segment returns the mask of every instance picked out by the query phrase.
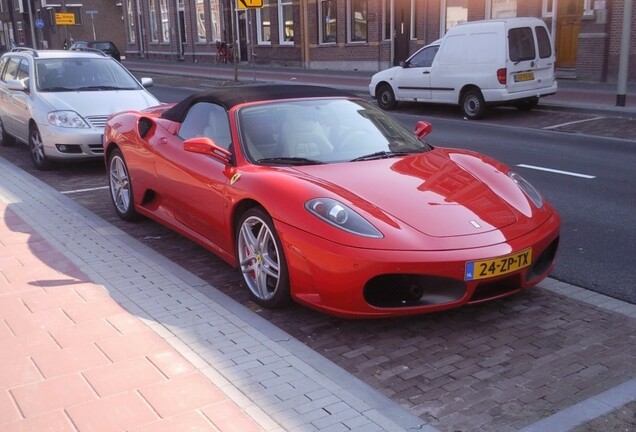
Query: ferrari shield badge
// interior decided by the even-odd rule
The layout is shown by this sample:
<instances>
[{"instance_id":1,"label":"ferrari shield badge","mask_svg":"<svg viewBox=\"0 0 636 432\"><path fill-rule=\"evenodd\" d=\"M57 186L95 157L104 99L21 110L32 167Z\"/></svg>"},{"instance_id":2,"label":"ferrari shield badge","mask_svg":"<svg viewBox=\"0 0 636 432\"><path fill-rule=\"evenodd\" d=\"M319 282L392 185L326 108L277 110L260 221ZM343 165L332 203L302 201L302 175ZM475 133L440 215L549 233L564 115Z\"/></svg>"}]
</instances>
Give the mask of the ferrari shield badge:
<instances>
[{"instance_id":1,"label":"ferrari shield badge","mask_svg":"<svg viewBox=\"0 0 636 432\"><path fill-rule=\"evenodd\" d=\"M233 174L230 180L230 185L232 185L237 181L238 181L241 175L239 175L241 174L237 172Z\"/></svg>"}]
</instances>

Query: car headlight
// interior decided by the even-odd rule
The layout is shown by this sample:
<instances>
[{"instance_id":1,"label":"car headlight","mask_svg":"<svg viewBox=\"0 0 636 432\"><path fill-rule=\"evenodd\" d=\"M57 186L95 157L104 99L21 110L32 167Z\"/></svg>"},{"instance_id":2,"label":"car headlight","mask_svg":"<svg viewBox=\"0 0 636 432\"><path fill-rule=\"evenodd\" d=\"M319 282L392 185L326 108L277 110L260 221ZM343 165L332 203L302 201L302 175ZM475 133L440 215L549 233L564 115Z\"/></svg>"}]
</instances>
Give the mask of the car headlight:
<instances>
[{"instance_id":1,"label":"car headlight","mask_svg":"<svg viewBox=\"0 0 636 432\"><path fill-rule=\"evenodd\" d=\"M329 198L316 198L310 200L305 203L305 207L309 212L328 223L347 232L365 237L378 238L384 237L373 225L346 205L336 200Z\"/></svg>"},{"instance_id":2,"label":"car headlight","mask_svg":"<svg viewBox=\"0 0 636 432\"><path fill-rule=\"evenodd\" d=\"M537 208L543 208L544 200L541 194L527 181L519 174L511 170L508 174L510 178L514 181L530 200L534 203Z\"/></svg>"},{"instance_id":3,"label":"car headlight","mask_svg":"<svg viewBox=\"0 0 636 432\"><path fill-rule=\"evenodd\" d=\"M56 111L48 113L48 120L52 125L60 127L71 128L88 128L90 127L82 117L77 113L73 111Z\"/></svg>"}]
</instances>

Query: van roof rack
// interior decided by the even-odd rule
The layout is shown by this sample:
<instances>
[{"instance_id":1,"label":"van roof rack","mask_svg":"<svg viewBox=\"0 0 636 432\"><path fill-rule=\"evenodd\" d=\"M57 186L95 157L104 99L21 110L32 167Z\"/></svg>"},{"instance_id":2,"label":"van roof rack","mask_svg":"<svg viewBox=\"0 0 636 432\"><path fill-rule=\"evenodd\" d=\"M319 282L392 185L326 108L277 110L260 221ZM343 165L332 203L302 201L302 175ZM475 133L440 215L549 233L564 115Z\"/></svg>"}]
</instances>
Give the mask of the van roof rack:
<instances>
[{"instance_id":1,"label":"van roof rack","mask_svg":"<svg viewBox=\"0 0 636 432\"><path fill-rule=\"evenodd\" d=\"M36 49L28 47L15 47L11 49L11 52L28 52L32 54L34 58L35 57L38 57L38 52Z\"/></svg>"}]
</instances>

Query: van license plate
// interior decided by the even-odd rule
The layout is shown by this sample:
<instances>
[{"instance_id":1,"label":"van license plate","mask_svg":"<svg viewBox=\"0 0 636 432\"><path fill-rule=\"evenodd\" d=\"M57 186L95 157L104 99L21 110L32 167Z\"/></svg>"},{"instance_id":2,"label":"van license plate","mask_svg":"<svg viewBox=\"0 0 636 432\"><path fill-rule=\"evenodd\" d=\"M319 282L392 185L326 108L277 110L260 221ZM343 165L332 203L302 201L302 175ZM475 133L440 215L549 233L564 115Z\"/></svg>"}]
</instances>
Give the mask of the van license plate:
<instances>
[{"instance_id":1,"label":"van license plate","mask_svg":"<svg viewBox=\"0 0 636 432\"><path fill-rule=\"evenodd\" d=\"M497 258L491 259L467 262L465 268L465 280L469 281L474 280L488 278L513 272L528 266L531 264L532 256L532 249L529 248L517 253Z\"/></svg>"},{"instance_id":2,"label":"van license plate","mask_svg":"<svg viewBox=\"0 0 636 432\"><path fill-rule=\"evenodd\" d=\"M514 74L514 81L517 82L527 81L534 80L534 73L532 72L528 72L524 73Z\"/></svg>"}]
</instances>

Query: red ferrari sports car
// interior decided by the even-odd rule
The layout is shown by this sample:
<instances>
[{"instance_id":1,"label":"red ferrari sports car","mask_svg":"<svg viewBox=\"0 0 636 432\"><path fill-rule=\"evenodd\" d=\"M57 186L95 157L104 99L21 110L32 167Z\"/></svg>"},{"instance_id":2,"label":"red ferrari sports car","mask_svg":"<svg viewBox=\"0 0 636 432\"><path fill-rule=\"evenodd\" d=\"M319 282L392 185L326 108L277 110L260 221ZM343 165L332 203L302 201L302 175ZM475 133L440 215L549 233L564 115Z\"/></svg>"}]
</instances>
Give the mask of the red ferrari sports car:
<instances>
[{"instance_id":1,"label":"red ferrari sports car","mask_svg":"<svg viewBox=\"0 0 636 432\"><path fill-rule=\"evenodd\" d=\"M531 185L503 164L479 153L431 146L423 140L431 125L420 120L412 133L372 104L354 95L330 88L296 85L226 87L193 95L176 104L114 114L106 123L104 143L111 194L116 212L123 220L142 214L192 239L239 268L255 302L265 307L279 307L293 300L318 310L344 317L385 317L431 312L502 297L533 286L546 277L554 265L559 239L560 216Z\"/></svg>"}]
</instances>

